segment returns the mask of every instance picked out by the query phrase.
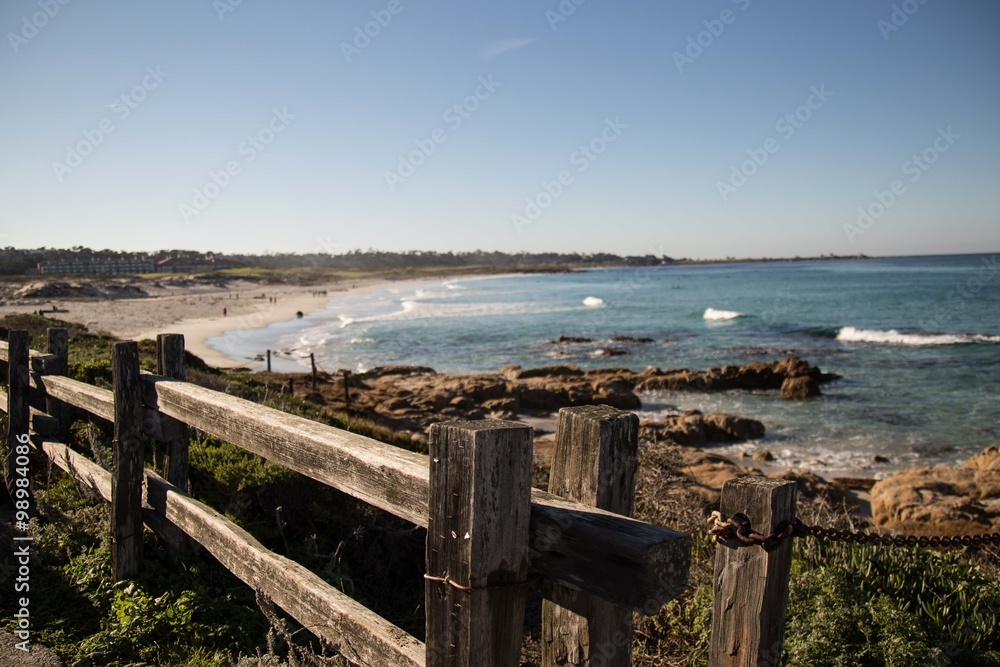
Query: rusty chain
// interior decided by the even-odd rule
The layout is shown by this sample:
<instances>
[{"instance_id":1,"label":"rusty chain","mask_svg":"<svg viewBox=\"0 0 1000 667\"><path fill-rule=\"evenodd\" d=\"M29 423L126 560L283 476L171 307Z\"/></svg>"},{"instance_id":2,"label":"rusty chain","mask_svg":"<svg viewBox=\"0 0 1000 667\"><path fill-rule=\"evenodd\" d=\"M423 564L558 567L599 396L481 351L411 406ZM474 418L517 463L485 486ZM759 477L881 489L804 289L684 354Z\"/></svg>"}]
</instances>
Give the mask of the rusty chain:
<instances>
[{"instance_id":1,"label":"rusty chain","mask_svg":"<svg viewBox=\"0 0 1000 667\"><path fill-rule=\"evenodd\" d=\"M953 547L976 546L991 544L1000 544L1000 532L988 534L957 536L931 536L897 535L858 531L839 530L806 525L797 518L780 522L772 533L766 536L754 530L750 519L741 513L734 514L730 519L726 519L719 511L714 511L708 521L713 526L707 531L716 537L717 542L736 540L744 546L761 545L766 552L776 549L786 538L810 536L828 540L887 546L930 547Z\"/></svg>"}]
</instances>

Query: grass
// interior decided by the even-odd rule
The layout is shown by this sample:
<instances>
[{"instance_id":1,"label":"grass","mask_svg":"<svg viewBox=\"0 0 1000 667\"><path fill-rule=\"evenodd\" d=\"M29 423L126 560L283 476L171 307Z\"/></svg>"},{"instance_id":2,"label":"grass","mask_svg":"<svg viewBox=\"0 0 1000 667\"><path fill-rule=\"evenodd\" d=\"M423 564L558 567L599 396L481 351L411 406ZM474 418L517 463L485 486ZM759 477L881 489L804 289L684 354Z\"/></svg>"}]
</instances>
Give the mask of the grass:
<instances>
[{"instance_id":1,"label":"grass","mask_svg":"<svg viewBox=\"0 0 1000 667\"><path fill-rule=\"evenodd\" d=\"M32 463L38 514L31 527L36 549L31 576L33 640L46 644L71 665L240 665L342 664L314 638L223 568L202 548L187 556L178 570L170 568L158 540L147 531L145 569L140 579L117 585L111 581L107 504L86 493L57 469L38 459ZM789 667L859 665L875 667L1000 665L1000 575L996 548L949 552L918 549L887 549L806 539L795 541L784 664ZM192 494L229 517L270 549L295 560L415 636L423 636L423 531L350 497L215 438L196 432L190 450ZM691 576L686 590L652 617L637 617L633 653L635 667L707 665L715 545L704 532L704 519L711 508L693 491L676 483L678 463L667 449L646 446L641 452L636 504L636 517L690 533L694 538ZM188 367L190 381L417 451L424 445L366 420L282 394L278 383L265 375L217 371L190 357ZM110 337L96 336L72 324L70 371L77 378L110 387ZM86 418L72 426L71 446L110 466L111 436L107 423ZM842 528L857 527L858 519L843 509L800 500L798 514L805 522ZM33 348L45 350L47 319L21 315L0 320L1 327L29 329ZM538 629L535 625L525 650L525 665L538 664ZM151 369L156 346L148 341L140 343L141 363ZM0 615L9 620L15 612L13 595L0 595ZM14 552L10 532L0 527L1 559ZM9 561L0 561L0 580L11 570ZM540 592L535 589L528 607L538 605ZM157 453L150 451L148 465L156 464Z\"/></svg>"}]
</instances>

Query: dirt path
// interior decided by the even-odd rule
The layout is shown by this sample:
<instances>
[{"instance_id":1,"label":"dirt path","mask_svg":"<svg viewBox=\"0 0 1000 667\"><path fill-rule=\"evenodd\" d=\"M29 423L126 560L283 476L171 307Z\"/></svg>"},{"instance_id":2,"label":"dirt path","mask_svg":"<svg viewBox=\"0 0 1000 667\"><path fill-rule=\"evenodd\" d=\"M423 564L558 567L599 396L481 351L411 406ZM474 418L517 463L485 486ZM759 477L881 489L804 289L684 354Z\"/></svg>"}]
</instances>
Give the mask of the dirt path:
<instances>
[{"instance_id":1,"label":"dirt path","mask_svg":"<svg viewBox=\"0 0 1000 667\"><path fill-rule=\"evenodd\" d=\"M10 633L6 631L0 631L0 665L15 667L63 667L64 663L52 653L49 649L32 643L29 652L20 651L14 646L18 640Z\"/></svg>"}]
</instances>

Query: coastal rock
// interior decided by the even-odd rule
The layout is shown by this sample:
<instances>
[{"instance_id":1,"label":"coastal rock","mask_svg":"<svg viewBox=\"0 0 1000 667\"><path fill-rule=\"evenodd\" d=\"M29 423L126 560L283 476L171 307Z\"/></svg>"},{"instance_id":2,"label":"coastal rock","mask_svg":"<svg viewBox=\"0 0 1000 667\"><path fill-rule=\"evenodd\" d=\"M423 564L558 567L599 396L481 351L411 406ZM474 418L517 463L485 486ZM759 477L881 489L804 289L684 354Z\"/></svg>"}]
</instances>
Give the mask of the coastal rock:
<instances>
[{"instance_id":1,"label":"coastal rock","mask_svg":"<svg viewBox=\"0 0 1000 667\"><path fill-rule=\"evenodd\" d=\"M515 397L506 398L490 399L483 402L482 408L489 413L489 417L494 419L511 420L516 419L521 408L519 400Z\"/></svg>"},{"instance_id":2,"label":"coastal rock","mask_svg":"<svg viewBox=\"0 0 1000 667\"><path fill-rule=\"evenodd\" d=\"M363 373L358 373L353 376L355 379L364 380L389 376L410 375L435 374L435 370L431 368L422 366L395 365L391 366L383 366L375 367Z\"/></svg>"},{"instance_id":3,"label":"coastal rock","mask_svg":"<svg viewBox=\"0 0 1000 667\"><path fill-rule=\"evenodd\" d=\"M635 410L641 408L641 402L637 396L633 393L631 385L625 382L612 380L614 381L601 381L593 383L593 389L595 393L595 401L599 404L605 404L623 410Z\"/></svg>"},{"instance_id":4,"label":"coastal rock","mask_svg":"<svg viewBox=\"0 0 1000 667\"><path fill-rule=\"evenodd\" d=\"M799 496L811 500L820 499L835 507L841 507L845 502L851 505L855 504L854 500L845 494L842 488L833 482L825 479L807 470L797 469L790 469L781 472L769 474L768 477L775 479L791 480L796 482Z\"/></svg>"},{"instance_id":5,"label":"coastal rock","mask_svg":"<svg viewBox=\"0 0 1000 667\"><path fill-rule=\"evenodd\" d=\"M798 376L796 377L789 377L784 380L780 388L780 392L781 398L786 399L798 400L812 398L821 396L819 384L814 378L807 376Z\"/></svg>"},{"instance_id":6,"label":"coastal rock","mask_svg":"<svg viewBox=\"0 0 1000 667\"><path fill-rule=\"evenodd\" d=\"M704 415L697 411L692 411L686 414L667 417L661 422L646 422L640 426L640 437L657 442L666 441L687 446L701 445L712 442L738 442L762 438L765 432L764 425L758 420L723 414L712 414Z\"/></svg>"},{"instance_id":7,"label":"coastal rock","mask_svg":"<svg viewBox=\"0 0 1000 667\"><path fill-rule=\"evenodd\" d=\"M548 341L548 343L553 344L561 344L584 343L589 343L594 341L589 338L581 337L565 336L561 336L554 340Z\"/></svg>"},{"instance_id":8,"label":"coastal rock","mask_svg":"<svg viewBox=\"0 0 1000 667\"><path fill-rule=\"evenodd\" d=\"M704 498L706 502L712 505L717 505L720 500L722 487L726 481L742 476L762 474L760 470L743 468L727 458L706 452L702 450L685 450L683 454L683 466L678 471L689 479L695 491Z\"/></svg>"},{"instance_id":9,"label":"coastal rock","mask_svg":"<svg viewBox=\"0 0 1000 667\"><path fill-rule=\"evenodd\" d=\"M774 460L774 456L770 451L765 449L755 452L752 457L754 461L769 462Z\"/></svg>"},{"instance_id":10,"label":"coastal rock","mask_svg":"<svg viewBox=\"0 0 1000 667\"><path fill-rule=\"evenodd\" d=\"M902 471L875 483L871 491L872 516L877 525L903 532L928 535L973 534L1000 531L1000 453L992 446L960 466L939 466L918 468Z\"/></svg>"},{"instance_id":11,"label":"coastal rock","mask_svg":"<svg viewBox=\"0 0 1000 667\"><path fill-rule=\"evenodd\" d=\"M964 462L963 467L975 470L981 470L1000 471L1000 449L994 446L991 446Z\"/></svg>"},{"instance_id":12,"label":"coastal rock","mask_svg":"<svg viewBox=\"0 0 1000 667\"><path fill-rule=\"evenodd\" d=\"M725 414L713 413L703 417L708 435L711 439L719 441L739 442L743 441L763 438L765 434L765 428L763 423L754 419Z\"/></svg>"},{"instance_id":13,"label":"coastal rock","mask_svg":"<svg viewBox=\"0 0 1000 667\"><path fill-rule=\"evenodd\" d=\"M566 365L542 367L530 369L525 369L517 365L505 366L498 371L499 375L508 380L520 380L541 377L556 377L579 376L583 375L582 371L575 365Z\"/></svg>"},{"instance_id":14,"label":"coastal rock","mask_svg":"<svg viewBox=\"0 0 1000 667\"><path fill-rule=\"evenodd\" d=\"M617 335L612 337L612 342L620 343L624 343L645 344L654 342L654 339L649 337L635 337L624 335Z\"/></svg>"},{"instance_id":15,"label":"coastal rock","mask_svg":"<svg viewBox=\"0 0 1000 667\"><path fill-rule=\"evenodd\" d=\"M628 354L628 351L624 349L618 348L608 347L610 348L602 348L596 351L596 356L608 357L619 356L623 356Z\"/></svg>"},{"instance_id":16,"label":"coastal rock","mask_svg":"<svg viewBox=\"0 0 1000 667\"><path fill-rule=\"evenodd\" d=\"M790 378L807 377L818 383L828 381L836 376L824 373L799 358L793 356L769 363L759 362L752 362L743 366L727 366L701 371L683 369L652 374L637 384L636 391L640 393L649 393L668 390L704 391L781 389L785 381Z\"/></svg>"}]
</instances>

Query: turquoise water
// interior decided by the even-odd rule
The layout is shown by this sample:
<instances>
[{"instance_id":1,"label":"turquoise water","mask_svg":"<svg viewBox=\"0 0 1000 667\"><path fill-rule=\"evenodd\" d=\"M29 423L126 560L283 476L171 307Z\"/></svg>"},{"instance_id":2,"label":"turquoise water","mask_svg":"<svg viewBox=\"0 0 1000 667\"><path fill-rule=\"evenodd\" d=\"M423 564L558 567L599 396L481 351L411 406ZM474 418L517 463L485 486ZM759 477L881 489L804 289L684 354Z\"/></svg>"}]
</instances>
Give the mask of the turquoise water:
<instances>
[{"instance_id":1,"label":"turquoise water","mask_svg":"<svg viewBox=\"0 0 1000 667\"><path fill-rule=\"evenodd\" d=\"M1000 267L997 254L982 255L680 266L595 270L582 273L400 283L385 289L333 298L326 309L295 320L210 341L237 358L249 358L269 348L286 351L275 370L301 370L311 350L322 368L360 370L385 364L421 364L449 373L490 372L510 363L531 367L571 362L582 367L701 368L779 358L786 349L843 378L825 387L822 400L790 403L771 393L737 392L718 394L674 393L643 397L644 409L656 415L694 408L752 416L763 421L769 433L762 442L723 448L728 453L768 448L782 465L810 467L828 472L859 471L878 473L904 466L959 461L1000 440ZM653 344L620 344L609 341L615 334L654 338ZM546 342L561 335L592 338L595 342L555 346ZM627 356L594 356L607 346L628 350ZM890 457L890 464L870 464L875 454Z\"/></svg>"}]
</instances>

